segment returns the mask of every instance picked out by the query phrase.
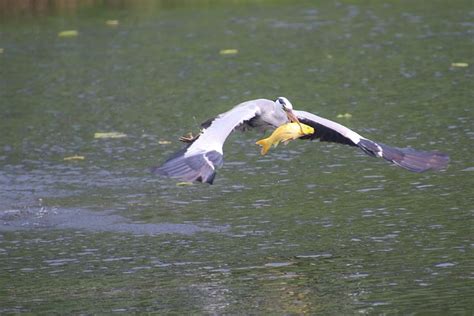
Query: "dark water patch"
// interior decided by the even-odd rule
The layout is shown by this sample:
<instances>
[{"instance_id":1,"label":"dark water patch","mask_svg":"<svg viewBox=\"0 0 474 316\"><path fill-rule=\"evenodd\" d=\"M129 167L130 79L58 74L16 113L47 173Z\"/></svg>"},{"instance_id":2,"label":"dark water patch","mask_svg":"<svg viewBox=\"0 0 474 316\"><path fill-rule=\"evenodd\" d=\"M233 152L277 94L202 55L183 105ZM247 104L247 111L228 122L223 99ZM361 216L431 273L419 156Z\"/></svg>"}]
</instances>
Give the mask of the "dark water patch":
<instances>
[{"instance_id":1,"label":"dark water patch","mask_svg":"<svg viewBox=\"0 0 474 316\"><path fill-rule=\"evenodd\" d=\"M206 224L201 224L149 223L134 222L120 215L114 214L114 211L95 211L76 209L52 209L40 208L35 210L30 209L18 210L10 210L0 211L0 231L9 231L39 229L61 229L84 230L100 232L106 232L129 233L137 235L181 234L190 235L200 232L206 232L221 233L227 231L228 227L224 226L213 226Z\"/></svg>"}]
</instances>

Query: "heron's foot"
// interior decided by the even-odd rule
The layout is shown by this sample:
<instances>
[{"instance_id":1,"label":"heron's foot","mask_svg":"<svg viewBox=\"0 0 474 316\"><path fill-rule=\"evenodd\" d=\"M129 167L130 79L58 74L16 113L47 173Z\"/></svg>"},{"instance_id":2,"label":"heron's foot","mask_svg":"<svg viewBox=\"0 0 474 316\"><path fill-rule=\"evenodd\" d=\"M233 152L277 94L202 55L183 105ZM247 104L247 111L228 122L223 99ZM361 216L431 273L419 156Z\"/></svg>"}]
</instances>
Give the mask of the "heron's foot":
<instances>
[{"instance_id":1,"label":"heron's foot","mask_svg":"<svg viewBox=\"0 0 474 316\"><path fill-rule=\"evenodd\" d=\"M198 137L200 135L193 135L192 132L190 132L180 137L179 139L181 142L190 143L194 142Z\"/></svg>"}]
</instances>

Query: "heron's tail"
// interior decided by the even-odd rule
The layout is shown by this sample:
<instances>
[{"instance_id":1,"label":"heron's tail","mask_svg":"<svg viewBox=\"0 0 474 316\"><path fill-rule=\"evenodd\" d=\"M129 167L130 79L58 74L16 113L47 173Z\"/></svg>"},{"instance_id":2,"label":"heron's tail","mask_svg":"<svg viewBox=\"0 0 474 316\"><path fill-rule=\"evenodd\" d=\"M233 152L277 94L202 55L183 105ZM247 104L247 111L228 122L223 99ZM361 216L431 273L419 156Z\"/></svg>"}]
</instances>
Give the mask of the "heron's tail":
<instances>
[{"instance_id":1,"label":"heron's tail","mask_svg":"<svg viewBox=\"0 0 474 316\"><path fill-rule=\"evenodd\" d=\"M261 151L261 155L265 155L269 150L271 148L272 142L269 136L268 138L262 139L256 142L256 144L262 146Z\"/></svg>"},{"instance_id":2,"label":"heron's tail","mask_svg":"<svg viewBox=\"0 0 474 316\"><path fill-rule=\"evenodd\" d=\"M450 159L448 155L438 152L430 152L420 151L410 148L401 148L393 147L383 144L374 142L363 138L356 145L368 154L375 157L381 157L388 161L393 163L403 168L413 172L423 172L429 170L439 170L447 167Z\"/></svg>"}]
</instances>

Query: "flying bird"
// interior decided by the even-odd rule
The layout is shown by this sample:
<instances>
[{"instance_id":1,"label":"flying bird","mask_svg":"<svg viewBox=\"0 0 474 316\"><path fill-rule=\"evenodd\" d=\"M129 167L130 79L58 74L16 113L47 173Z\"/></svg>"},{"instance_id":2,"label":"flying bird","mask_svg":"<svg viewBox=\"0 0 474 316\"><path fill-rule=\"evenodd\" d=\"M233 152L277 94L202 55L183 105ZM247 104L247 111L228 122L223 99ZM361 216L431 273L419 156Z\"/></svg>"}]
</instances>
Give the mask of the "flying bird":
<instances>
[{"instance_id":1,"label":"flying bird","mask_svg":"<svg viewBox=\"0 0 474 316\"><path fill-rule=\"evenodd\" d=\"M314 128L314 132L301 137L301 139L318 139L324 142L332 142L357 147L370 156L382 158L396 165L413 172L423 172L431 169L436 170L445 168L449 162L449 158L445 153L420 151L410 148L399 148L390 146L370 140L340 124L305 111L295 111L290 101L284 97L279 97L274 101L266 99L259 99L243 102L230 110L204 122L201 126L201 132L196 137L183 139L188 143L185 147L174 154L160 166L152 168L152 173L185 181L195 181L212 184L216 175L216 170L223 165L223 144L231 132L235 130L240 130L244 131L251 128L259 128L263 130L278 127L289 122L302 123Z\"/></svg>"}]
</instances>

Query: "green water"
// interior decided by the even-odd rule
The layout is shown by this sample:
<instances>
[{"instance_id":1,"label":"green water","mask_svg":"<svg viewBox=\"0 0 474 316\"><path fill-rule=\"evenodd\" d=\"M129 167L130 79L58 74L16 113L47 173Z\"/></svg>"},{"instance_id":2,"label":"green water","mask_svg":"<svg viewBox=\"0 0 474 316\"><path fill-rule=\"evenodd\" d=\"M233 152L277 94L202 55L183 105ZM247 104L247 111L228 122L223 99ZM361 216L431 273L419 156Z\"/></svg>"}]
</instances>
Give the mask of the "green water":
<instances>
[{"instance_id":1,"label":"green water","mask_svg":"<svg viewBox=\"0 0 474 316\"><path fill-rule=\"evenodd\" d=\"M116 2L91 1L74 9L15 10L0 13L0 313L61 314L144 313L177 314L445 314L470 315L474 312L473 199L474 8L471 1L342 1L338 2L238 1ZM181 146L177 138L189 131L197 132L199 123L247 99L288 97L296 109L307 110L349 126L366 137L392 145L447 152L452 158L447 171L413 174L343 145L298 141L279 147L263 158L253 143L263 135L256 132L232 135L225 146L225 165L219 172L214 185L177 186L175 181L155 177L147 171ZM122 132L127 138L94 139L95 132ZM63 30L78 30L78 36L67 38L57 36ZM221 55L223 49L237 49L237 54ZM84 156L84 160L63 160L74 155ZM107 20L119 20L116 26L105 25ZM336 118L343 113L352 113L352 118ZM451 65L467 62L467 68Z\"/></svg>"}]
</instances>

